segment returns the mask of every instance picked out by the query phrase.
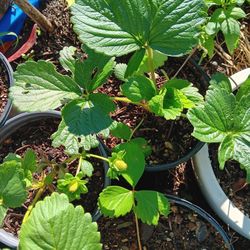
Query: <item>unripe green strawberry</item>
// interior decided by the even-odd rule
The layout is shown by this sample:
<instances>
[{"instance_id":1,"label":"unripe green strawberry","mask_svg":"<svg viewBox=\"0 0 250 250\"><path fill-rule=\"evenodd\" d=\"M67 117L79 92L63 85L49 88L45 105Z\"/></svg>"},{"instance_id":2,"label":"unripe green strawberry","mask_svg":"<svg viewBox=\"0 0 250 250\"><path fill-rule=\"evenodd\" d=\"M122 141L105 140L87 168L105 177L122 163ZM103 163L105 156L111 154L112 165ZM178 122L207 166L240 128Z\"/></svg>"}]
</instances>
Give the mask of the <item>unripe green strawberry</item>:
<instances>
[{"instance_id":1,"label":"unripe green strawberry","mask_svg":"<svg viewBox=\"0 0 250 250\"><path fill-rule=\"evenodd\" d=\"M116 159L113 164L114 164L114 165L119 171L123 171L127 169L128 166L127 166L126 162L122 161L124 160Z\"/></svg>"},{"instance_id":2,"label":"unripe green strawberry","mask_svg":"<svg viewBox=\"0 0 250 250\"><path fill-rule=\"evenodd\" d=\"M70 183L69 187L69 191L72 193L76 192L76 190L77 190L79 185L78 182L79 181L74 180L74 181Z\"/></svg>"}]
</instances>

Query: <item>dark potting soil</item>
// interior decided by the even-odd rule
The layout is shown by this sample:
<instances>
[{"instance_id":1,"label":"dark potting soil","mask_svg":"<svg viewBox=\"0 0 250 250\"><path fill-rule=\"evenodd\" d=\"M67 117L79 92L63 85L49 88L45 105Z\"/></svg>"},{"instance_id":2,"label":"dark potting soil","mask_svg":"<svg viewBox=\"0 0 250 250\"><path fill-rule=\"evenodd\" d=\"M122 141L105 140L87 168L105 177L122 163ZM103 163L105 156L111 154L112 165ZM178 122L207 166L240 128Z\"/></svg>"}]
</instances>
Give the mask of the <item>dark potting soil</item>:
<instances>
[{"instance_id":1,"label":"dark potting soil","mask_svg":"<svg viewBox=\"0 0 250 250\"><path fill-rule=\"evenodd\" d=\"M51 146L51 140L50 138L51 134L55 132L59 124L59 120L54 118L48 118L50 119L45 119L38 122L33 122L20 128L10 137L5 140L0 146L0 162L2 162L4 157L9 153L15 153L21 155L23 155L27 149L31 148L35 151L39 159L45 158L50 161L54 161L58 163L65 161L68 158L64 151L63 147L55 148ZM95 170L87 185L89 192L86 194L81 196L81 200L72 202L76 205L82 205L86 212L92 212L96 209L97 199L104 185L104 175L103 162L95 159L90 159L93 165ZM5 219L3 228L7 231L17 235L24 215L29 205L34 198L36 191L30 191L27 200L21 208L9 209ZM67 171L73 174L75 174L78 162L73 160L67 167ZM46 190L44 195L50 195L51 191ZM41 177L37 174L34 174L35 178L39 179ZM98 153L97 150L92 152Z\"/></svg>"},{"instance_id":2,"label":"dark potting soil","mask_svg":"<svg viewBox=\"0 0 250 250\"><path fill-rule=\"evenodd\" d=\"M197 250L206 249L222 250L227 249L222 238L214 228L197 214L194 212L185 208L172 204L171 209L171 214L167 217L160 217L159 223L156 227L140 223L140 234L143 247L143 250L175 250L179 249L184 250L193 249ZM128 215L117 219L104 218L104 217L97 221L101 235L101 240L103 244L103 249L108 250L134 250L138 249L137 242L135 224L134 219L132 215Z\"/></svg>"},{"instance_id":3,"label":"dark potting soil","mask_svg":"<svg viewBox=\"0 0 250 250\"><path fill-rule=\"evenodd\" d=\"M217 179L220 185L225 193L232 201L234 205L247 215L250 216L250 185L246 185L246 171L241 169L239 163L235 161L231 160L226 162L224 170L219 170L218 155L218 144L209 144L209 153L213 169Z\"/></svg>"},{"instance_id":4,"label":"dark potting soil","mask_svg":"<svg viewBox=\"0 0 250 250\"><path fill-rule=\"evenodd\" d=\"M0 62L0 117L4 110L4 109L7 103L8 99L8 88L7 84L8 80L8 76L6 70L2 64Z\"/></svg>"},{"instance_id":5,"label":"dark potting soil","mask_svg":"<svg viewBox=\"0 0 250 250\"><path fill-rule=\"evenodd\" d=\"M119 102L117 105L117 110L112 114L112 118L117 121L127 124L129 127L134 128L143 120L142 124L133 136L138 137L144 137L152 148L152 153L148 159L148 163L153 164L169 163L177 160L182 157L196 145L197 140L191 136L193 128L187 119L183 118L180 118L173 121L168 121L161 117L158 117L137 106ZM200 89L201 93L204 95L207 87L205 78L189 61L179 73L177 77L183 79L185 79L191 82ZM117 96L121 95L120 88L122 82L113 77L102 87L98 89L100 92L105 93L111 96ZM170 78L174 76L183 63L186 58L169 58L163 68L167 73ZM112 148L120 142L120 140L111 136L105 141L107 147ZM157 81L159 86L162 85L163 78L159 69L159 76Z\"/></svg>"}]
</instances>

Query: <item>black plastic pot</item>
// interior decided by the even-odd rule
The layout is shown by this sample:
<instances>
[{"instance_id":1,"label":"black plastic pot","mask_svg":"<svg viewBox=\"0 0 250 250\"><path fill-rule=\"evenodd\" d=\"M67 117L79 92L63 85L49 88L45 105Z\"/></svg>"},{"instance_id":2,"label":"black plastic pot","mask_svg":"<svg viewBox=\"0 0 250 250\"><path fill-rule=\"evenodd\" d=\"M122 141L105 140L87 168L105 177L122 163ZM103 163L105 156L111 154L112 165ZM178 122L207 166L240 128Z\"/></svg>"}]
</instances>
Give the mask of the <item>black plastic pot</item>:
<instances>
[{"instance_id":1,"label":"black plastic pot","mask_svg":"<svg viewBox=\"0 0 250 250\"><path fill-rule=\"evenodd\" d=\"M8 75L8 87L11 87L13 85L14 81L13 76L13 72L12 68L7 59L0 51L0 64L5 68ZM0 116L0 127L2 127L6 121L12 107L12 103L10 99L8 99L8 101L4 109L4 111Z\"/></svg>"},{"instance_id":2,"label":"black plastic pot","mask_svg":"<svg viewBox=\"0 0 250 250\"><path fill-rule=\"evenodd\" d=\"M197 214L204 220L211 224L216 231L217 232L219 233L228 249L229 250L234 250L234 248L232 244L231 243L230 239L224 230L216 220L209 214L201 208L198 206L184 199L171 195L166 195L166 196L171 204L174 204L180 207L182 207L195 212Z\"/></svg>"},{"instance_id":3,"label":"black plastic pot","mask_svg":"<svg viewBox=\"0 0 250 250\"><path fill-rule=\"evenodd\" d=\"M61 118L61 116L60 112L56 111L52 111L48 112L43 112L27 113L23 113L16 116L8 120L5 125L1 128L0 133L0 144L7 138L22 126L26 125L32 122L40 120L46 118ZM18 239L12 235L8 233L2 229L0 229L0 243L2 243L9 247L14 248L18 247ZM105 174L104 187L108 187L111 183L110 179L106 176L106 174L108 170L108 165L105 161L104 164L104 168ZM100 216L100 212L96 209L92 214L93 220L97 220ZM107 156L106 152L100 143L99 150L101 155L105 157Z\"/></svg>"}]
</instances>

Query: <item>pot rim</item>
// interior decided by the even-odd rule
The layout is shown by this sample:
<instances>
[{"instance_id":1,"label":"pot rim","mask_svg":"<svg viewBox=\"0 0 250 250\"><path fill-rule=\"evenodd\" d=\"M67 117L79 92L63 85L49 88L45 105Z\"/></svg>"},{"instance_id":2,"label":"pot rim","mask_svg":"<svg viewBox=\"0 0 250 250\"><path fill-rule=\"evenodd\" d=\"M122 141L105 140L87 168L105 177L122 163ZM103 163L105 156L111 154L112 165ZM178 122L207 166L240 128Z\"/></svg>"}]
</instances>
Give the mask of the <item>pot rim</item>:
<instances>
[{"instance_id":1,"label":"pot rim","mask_svg":"<svg viewBox=\"0 0 250 250\"><path fill-rule=\"evenodd\" d=\"M7 71L8 79L8 84L7 82L8 88L9 88L14 85L13 71L11 66L6 57L0 52L0 61L3 65ZM8 100L3 112L0 116L0 127L2 127L5 123L7 119L9 114L12 107L12 100L11 100L8 95Z\"/></svg>"},{"instance_id":2,"label":"pot rim","mask_svg":"<svg viewBox=\"0 0 250 250\"><path fill-rule=\"evenodd\" d=\"M48 117L55 118L61 118L61 113L58 111L48 111L46 112L41 112L23 113L16 115L18 116L13 117L7 121L0 131L0 145L3 140L4 140L14 132L22 126L27 125L28 123L36 121L43 118L50 118ZM1 242L9 247L16 248L18 245L18 238L9 233L2 229L0 229L0 242ZM104 170L105 174L104 183L104 188L110 185L111 185L111 180L107 177L106 173L107 173L109 167L107 163L103 161ZM100 216L100 211L96 208L92 215L93 220L97 220ZM100 143L98 148L101 154L106 157L107 155L101 143Z\"/></svg>"}]
</instances>

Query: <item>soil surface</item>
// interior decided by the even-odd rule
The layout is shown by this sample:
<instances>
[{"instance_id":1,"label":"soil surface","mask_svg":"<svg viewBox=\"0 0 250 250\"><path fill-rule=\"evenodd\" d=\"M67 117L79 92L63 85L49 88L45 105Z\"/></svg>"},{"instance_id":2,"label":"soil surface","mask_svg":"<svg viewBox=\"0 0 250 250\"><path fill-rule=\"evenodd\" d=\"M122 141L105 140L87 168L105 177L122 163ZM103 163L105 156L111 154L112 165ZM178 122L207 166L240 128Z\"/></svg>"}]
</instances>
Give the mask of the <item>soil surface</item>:
<instances>
[{"instance_id":1,"label":"soil surface","mask_svg":"<svg viewBox=\"0 0 250 250\"><path fill-rule=\"evenodd\" d=\"M209 153L213 168L215 174L220 185L225 193L230 199L234 204L238 208L247 215L250 216L250 185L246 185L246 171L241 169L239 163L233 160L226 162L224 170L220 170L217 156L218 144L210 144L209 147Z\"/></svg>"},{"instance_id":2,"label":"soil surface","mask_svg":"<svg viewBox=\"0 0 250 250\"><path fill-rule=\"evenodd\" d=\"M188 209L172 204L171 209L171 214L167 217L161 217L157 226L151 226L140 223L140 233L142 245L144 250L174 250L178 249L187 250L196 249L194 250L209 249L220 250L227 249L222 238L216 230L196 213ZM128 250L134 250L138 249L137 244L135 224L134 219L132 215L128 215L124 217L116 219L111 219L102 217L97 223L101 232L101 240L103 244L103 249L108 249L113 250L117 249Z\"/></svg>"},{"instance_id":3,"label":"soil surface","mask_svg":"<svg viewBox=\"0 0 250 250\"><path fill-rule=\"evenodd\" d=\"M32 149L36 152L38 159L45 159L49 161L53 161L60 164L68 158L64 151L63 147L57 148L52 147L50 138L51 134L55 132L59 123L59 119L45 119L38 122L34 122L28 125L22 127L15 132L0 145L0 162L2 162L4 157L9 153L15 153L22 156L26 151L28 149ZM104 175L103 164L100 160L91 160L95 170L92 177L88 178L88 182L87 186L90 191L86 194L81 196L81 200L72 202L76 205L82 205L87 212L95 212L98 196L102 189L104 184ZM32 190L28 193L28 198L21 208L13 209L9 209L8 213L5 219L3 228L7 231L17 235L24 215L29 205L32 201L35 195L36 191ZM66 167L65 171L75 174L78 161L73 161ZM45 195L50 195L51 191L46 189ZM40 175L34 173L34 178L39 179ZM45 171L50 171L48 166ZM97 150L92 152L98 153ZM52 183L56 185L56 182Z\"/></svg>"},{"instance_id":4,"label":"soil surface","mask_svg":"<svg viewBox=\"0 0 250 250\"><path fill-rule=\"evenodd\" d=\"M0 62L0 118L1 116L1 115L4 111L4 109L8 101L8 85L7 87L8 80L8 76L6 70L2 64Z\"/></svg>"},{"instance_id":5,"label":"soil surface","mask_svg":"<svg viewBox=\"0 0 250 250\"><path fill-rule=\"evenodd\" d=\"M133 129L137 127L142 121L142 123L138 129L134 134L135 137L144 137L152 148L152 153L148 160L148 164L156 164L169 163L177 160L184 156L188 152L196 145L198 141L190 135L194 129L187 119L183 118L180 118L173 121L168 120L168 121L161 117L158 117L135 105L119 102L117 105L117 110L112 114L112 118L117 121L122 122L126 124ZM176 77L178 78L187 80L195 85L199 89L202 94L205 94L208 82L205 76L189 61L185 65ZM169 78L173 77L183 64L186 58L170 58L158 72L157 84L159 88L164 82L164 78L161 72L162 69L167 72ZM103 86L98 91L112 96L121 96L120 87L122 82L113 77ZM112 148L118 144L120 140L114 137L110 136L105 142L108 148Z\"/></svg>"}]
</instances>

